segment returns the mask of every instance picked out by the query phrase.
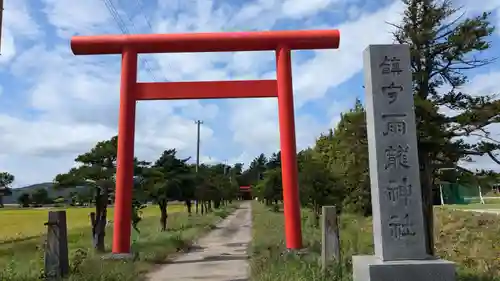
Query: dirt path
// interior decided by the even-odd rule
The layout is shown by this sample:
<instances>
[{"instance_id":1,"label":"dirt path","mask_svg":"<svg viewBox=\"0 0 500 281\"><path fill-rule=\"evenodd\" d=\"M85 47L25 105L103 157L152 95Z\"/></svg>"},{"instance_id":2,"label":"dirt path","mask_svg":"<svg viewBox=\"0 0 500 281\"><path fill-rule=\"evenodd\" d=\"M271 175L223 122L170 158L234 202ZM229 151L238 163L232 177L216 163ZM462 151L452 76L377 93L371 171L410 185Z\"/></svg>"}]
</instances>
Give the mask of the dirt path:
<instances>
[{"instance_id":1,"label":"dirt path","mask_svg":"<svg viewBox=\"0 0 500 281\"><path fill-rule=\"evenodd\" d=\"M248 280L249 272L247 250L248 245L251 240L251 213L250 202L244 202L241 207L219 224L216 229L203 238L198 241L191 252L182 255L153 273L149 274L148 279L151 281L171 281L175 280L184 281L192 280L217 281L244 281Z\"/></svg>"}]
</instances>

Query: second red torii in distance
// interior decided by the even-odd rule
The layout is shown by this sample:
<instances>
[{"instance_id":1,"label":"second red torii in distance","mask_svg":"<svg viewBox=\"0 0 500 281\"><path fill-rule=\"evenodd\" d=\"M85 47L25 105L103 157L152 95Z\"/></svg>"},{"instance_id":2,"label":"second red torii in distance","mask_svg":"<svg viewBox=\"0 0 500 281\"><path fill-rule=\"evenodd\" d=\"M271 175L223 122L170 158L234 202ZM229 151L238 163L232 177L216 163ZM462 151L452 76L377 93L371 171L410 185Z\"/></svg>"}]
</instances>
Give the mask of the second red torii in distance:
<instances>
[{"instance_id":1,"label":"second red torii in distance","mask_svg":"<svg viewBox=\"0 0 500 281\"><path fill-rule=\"evenodd\" d=\"M302 249L301 223L297 173L296 148L291 61L291 50L334 49L339 48L340 36L339 30L306 30L300 31L225 32L215 33L157 34L84 36L76 36L71 38L71 49L75 55L122 54L118 143L113 242L112 251L117 254L130 252L134 146L136 101L143 100L195 99L240 98L253 98L278 97L278 103L282 173L286 244L289 249ZM169 82L153 83L137 82L137 61L139 53L218 52L253 51L272 51L276 51L276 65L277 79L269 80L178 82Z\"/></svg>"}]
</instances>

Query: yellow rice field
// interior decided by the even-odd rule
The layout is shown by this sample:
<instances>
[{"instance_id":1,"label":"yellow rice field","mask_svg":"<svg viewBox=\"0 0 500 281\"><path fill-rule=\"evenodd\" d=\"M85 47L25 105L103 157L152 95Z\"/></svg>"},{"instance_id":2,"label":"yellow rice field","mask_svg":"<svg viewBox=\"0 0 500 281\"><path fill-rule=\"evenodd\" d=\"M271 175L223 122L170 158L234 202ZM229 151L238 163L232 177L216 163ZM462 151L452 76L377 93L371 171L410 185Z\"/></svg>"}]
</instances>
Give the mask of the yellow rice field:
<instances>
[{"instance_id":1,"label":"yellow rice field","mask_svg":"<svg viewBox=\"0 0 500 281\"><path fill-rule=\"evenodd\" d=\"M39 236L46 232L46 226L44 224L47 220L48 212L52 210L65 210L61 208L55 209L54 208L48 209L39 208L37 209L16 209L0 209L0 242L5 241ZM67 214L67 220L68 230L78 228L87 227L90 225L89 218L89 213L93 211L95 208L77 207L73 207L71 208L66 208ZM150 206L142 210L142 217L159 216L159 210L157 206ZM169 205L169 213L184 211L184 205ZM113 221L113 208L108 208L108 218Z\"/></svg>"}]
</instances>

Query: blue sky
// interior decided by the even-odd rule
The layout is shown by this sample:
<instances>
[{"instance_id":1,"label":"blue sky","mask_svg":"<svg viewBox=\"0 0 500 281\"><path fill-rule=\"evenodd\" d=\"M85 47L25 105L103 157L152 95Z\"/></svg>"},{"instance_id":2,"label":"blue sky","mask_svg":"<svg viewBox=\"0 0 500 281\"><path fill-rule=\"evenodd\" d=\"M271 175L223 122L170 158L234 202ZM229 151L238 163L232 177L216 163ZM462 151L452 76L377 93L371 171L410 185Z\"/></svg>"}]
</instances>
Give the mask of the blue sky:
<instances>
[{"instance_id":1,"label":"blue sky","mask_svg":"<svg viewBox=\"0 0 500 281\"><path fill-rule=\"evenodd\" d=\"M74 165L73 159L79 154L89 150L97 141L109 138L117 133L120 56L87 56L77 57L71 54L69 42L71 36L121 33L123 28L131 33L158 33L338 28L341 32L340 50L298 51L293 52L294 91L298 149L312 145L317 136L337 124L341 113L353 105L356 98L363 98L362 79L362 51L370 44L392 43L390 26L385 22L399 22L404 7L399 0L138 0L112 0L112 5L119 13L120 26L105 5L109 0L64 1L59 0L5 0L0 79L0 169L14 173L17 186L52 180L57 173L65 172ZM273 99L244 99L240 100L168 101L151 101L138 103L136 126L136 156L153 161L163 149L176 148L183 157L194 156L196 143L196 119L203 119L202 134L201 161L208 163L226 160L230 163L247 162L260 152L271 153L279 148L277 104ZM139 81L188 81L275 78L274 54L270 52L246 53L174 54L145 55L140 58ZM500 67L497 63L471 73L470 91L478 93L497 92ZM457 0L457 5L462 5L469 16L485 11L493 11L492 24L499 23L500 0L483 0L481 6L473 5L473 0ZM495 47L486 54L494 56L500 52L498 32L491 39ZM489 159L478 159L474 167L497 168ZM493 133L500 132L497 128L491 128Z\"/></svg>"}]
</instances>

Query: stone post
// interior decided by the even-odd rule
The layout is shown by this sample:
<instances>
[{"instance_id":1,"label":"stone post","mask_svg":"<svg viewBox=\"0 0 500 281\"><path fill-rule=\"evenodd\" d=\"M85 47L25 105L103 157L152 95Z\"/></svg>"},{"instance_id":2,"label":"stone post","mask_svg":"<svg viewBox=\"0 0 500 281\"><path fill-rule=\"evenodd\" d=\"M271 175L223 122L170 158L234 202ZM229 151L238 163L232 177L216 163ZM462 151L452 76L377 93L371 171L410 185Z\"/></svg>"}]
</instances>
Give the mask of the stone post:
<instances>
[{"instance_id":1,"label":"stone post","mask_svg":"<svg viewBox=\"0 0 500 281\"><path fill-rule=\"evenodd\" d=\"M371 45L364 51L364 67L366 115L369 153L369 165L371 184L371 193L373 213L373 231L375 250L375 256L353 256L353 281L386 281L390 280L419 281L455 281L455 268L454 263L428 256L426 252L424 225L417 147L417 143L409 49L408 45Z\"/></svg>"},{"instance_id":2,"label":"stone post","mask_svg":"<svg viewBox=\"0 0 500 281\"><path fill-rule=\"evenodd\" d=\"M340 237L339 232L338 219L336 210L336 206L322 206L321 226L322 232L322 240L321 261L321 265L323 270L325 270L331 260L335 260L337 263L340 262Z\"/></svg>"},{"instance_id":3,"label":"stone post","mask_svg":"<svg viewBox=\"0 0 500 281\"><path fill-rule=\"evenodd\" d=\"M66 211L50 211L48 215L48 222L44 224L47 226L47 238L44 259L45 264L44 271L45 269L46 280L59 280L65 277L69 274L69 266L68 247L67 236Z\"/></svg>"}]
</instances>

